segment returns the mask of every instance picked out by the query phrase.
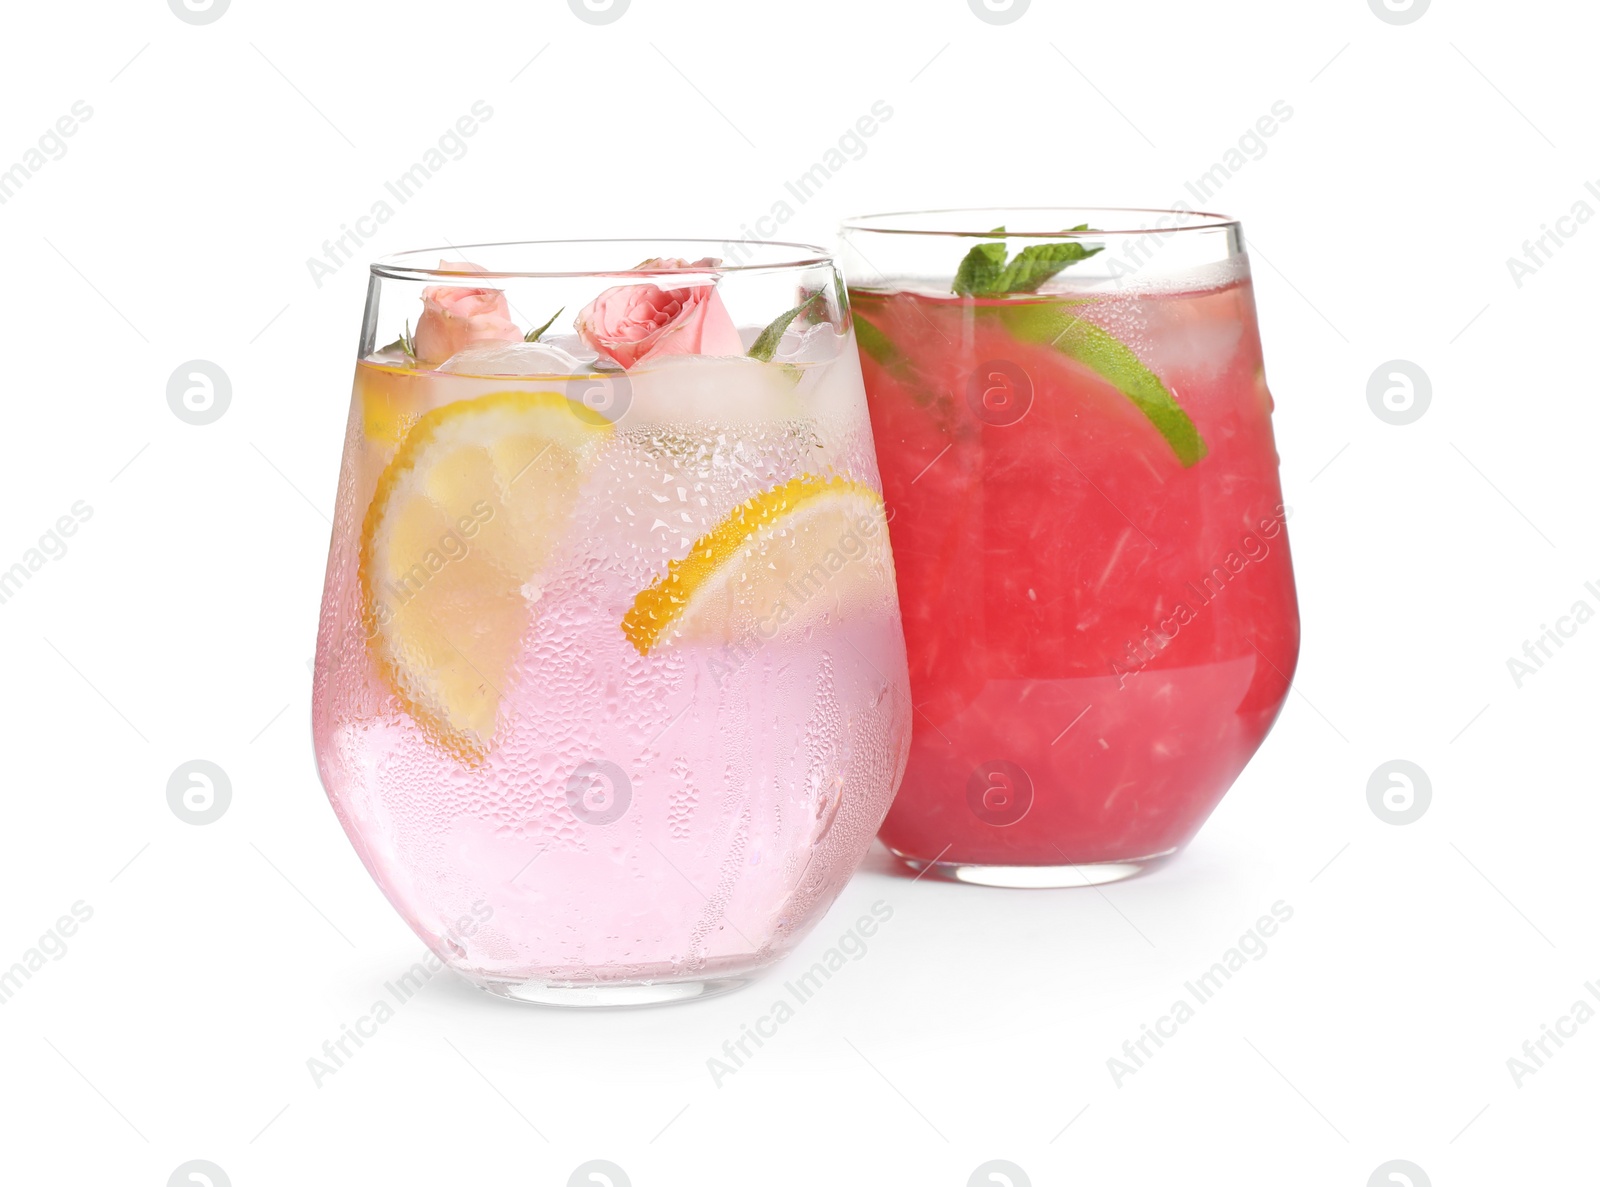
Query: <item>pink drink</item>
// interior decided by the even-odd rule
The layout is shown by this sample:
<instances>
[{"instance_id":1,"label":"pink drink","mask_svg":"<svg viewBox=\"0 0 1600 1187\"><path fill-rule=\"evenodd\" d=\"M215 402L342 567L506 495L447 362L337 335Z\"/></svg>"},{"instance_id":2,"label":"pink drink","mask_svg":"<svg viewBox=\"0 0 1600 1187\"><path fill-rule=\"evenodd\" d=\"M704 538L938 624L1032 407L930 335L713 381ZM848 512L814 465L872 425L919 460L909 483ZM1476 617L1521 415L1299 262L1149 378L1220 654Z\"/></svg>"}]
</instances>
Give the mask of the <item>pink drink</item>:
<instances>
[{"instance_id":1,"label":"pink drink","mask_svg":"<svg viewBox=\"0 0 1600 1187\"><path fill-rule=\"evenodd\" d=\"M511 657L493 676L482 749L467 749L400 693L369 608L374 525L392 502L398 438L412 451L430 410L505 403L537 410L569 387L569 377L492 378L434 372L373 358L358 366L326 586L313 712L321 775L336 811L371 874L408 923L451 965L494 993L531 1000L608 1004L688 996L732 985L783 954L824 912L869 846L903 770L909 729L903 642L855 346L843 335L833 358L781 368L743 358L683 358L631 371L630 405L612 425L593 417L550 432L563 446L530 459L510 481L548 483L549 544L535 575L515 589ZM796 561L794 577L756 606L737 552L676 628L644 654L623 625L644 590L743 506L776 507L774 489L797 490L832 475L826 494L765 530ZM442 564L381 588L393 611L433 596L463 653L483 615L466 601L449 610L458 583L474 597L500 564L484 552L515 547L512 513L487 501L436 549ZM462 480L463 454L431 466L423 490ZM569 445L578 462L550 462Z\"/></svg>"},{"instance_id":2,"label":"pink drink","mask_svg":"<svg viewBox=\"0 0 1600 1187\"><path fill-rule=\"evenodd\" d=\"M1298 616L1251 285L1240 261L1201 286L1072 287L1070 273L1049 292L977 298L926 288L851 290L898 564L916 718L907 778L880 834L897 855L963 879L1017 885L1072 884L1121 876L1180 847L1194 834L1262 741L1286 698L1298 651ZM1148 413L1128 393L1158 381L1181 411Z\"/></svg>"}]
</instances>

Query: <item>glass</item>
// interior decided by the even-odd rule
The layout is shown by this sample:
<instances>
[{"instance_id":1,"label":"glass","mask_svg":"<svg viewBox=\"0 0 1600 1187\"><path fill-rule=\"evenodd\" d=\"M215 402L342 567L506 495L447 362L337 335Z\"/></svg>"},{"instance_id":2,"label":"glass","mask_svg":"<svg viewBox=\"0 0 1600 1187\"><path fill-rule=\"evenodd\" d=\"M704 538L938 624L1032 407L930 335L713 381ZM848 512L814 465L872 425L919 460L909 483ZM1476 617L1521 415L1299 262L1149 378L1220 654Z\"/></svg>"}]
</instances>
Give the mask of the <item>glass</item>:
<instances>
[{"instance_id":1,"label":"glass","mask_svg":"<svg viewBox=\"0 0 1600 1187\"><path fill-rule=\"evenodd\" d=\"M959 880L1005 886L1078 885L1129 876L1174 852L1192 837L1264 739L1287 695L1299 648L1298 616L1251 280L1238 222L1195 212L1086 209L991 209L871 216L846 223L842 250L895 544L916 716L906 781L879 835L907 865Z\"/></svg>"},{"instance_id":2,"label":"glass","mask_svg":"<svg viewBox=\"0 0 1600 1187\"><path fill-rule=\"evenodd\" d=\"M312 700L315 748L326 793L370 875L439 959L494 995L543 1003L608 1005L679 1000L735 987L781 956L820 918L869 848L904 768L910 734L904 646L877 468L843 286L826 253L800 244L604 241L480 245L392 256L372 266L326 578Z\"/></svg>"}]
</instances>

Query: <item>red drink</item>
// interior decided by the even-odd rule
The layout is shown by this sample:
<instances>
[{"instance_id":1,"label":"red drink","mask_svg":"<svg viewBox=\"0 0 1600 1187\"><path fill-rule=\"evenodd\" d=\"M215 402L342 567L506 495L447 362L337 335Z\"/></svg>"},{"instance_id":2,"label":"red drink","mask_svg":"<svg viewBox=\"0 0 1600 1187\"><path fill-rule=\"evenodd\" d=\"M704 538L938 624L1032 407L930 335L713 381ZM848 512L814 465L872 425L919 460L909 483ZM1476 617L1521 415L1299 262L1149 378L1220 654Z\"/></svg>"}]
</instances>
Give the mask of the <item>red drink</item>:
<instances>
[{"instance_id":1,"label":"red drink","mask_svg":"<svg viewBox=\"0 0 1600 1187\"><path fill-rule=\"evenodd\" d=\"M1038 886L1122 877L1187 843L1260 745L1286 698L1298 651L1298 617L1252 291L1242 252L1231 252L1215 266L1165 284L1116 287L1056 280L1044 291L957 296L936 281L878 282L851 290L896 562L916 714L906 779L879 835L902 859L971 881ZM945 242L951 268L972 239Z\"/></svg>"}]
</instances>

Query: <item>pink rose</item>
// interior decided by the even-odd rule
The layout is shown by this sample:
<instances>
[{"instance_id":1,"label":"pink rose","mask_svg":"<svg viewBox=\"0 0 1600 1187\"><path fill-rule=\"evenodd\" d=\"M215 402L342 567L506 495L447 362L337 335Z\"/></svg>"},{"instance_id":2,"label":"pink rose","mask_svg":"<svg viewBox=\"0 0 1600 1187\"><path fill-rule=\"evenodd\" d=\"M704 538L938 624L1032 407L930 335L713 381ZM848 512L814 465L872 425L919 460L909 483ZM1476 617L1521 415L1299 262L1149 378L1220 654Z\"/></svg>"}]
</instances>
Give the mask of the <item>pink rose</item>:
<instances>
[{"instance_id":1,"label":"pink rose","mask_svg":"<svg viewBox=\"0 0 1600 1187\"><path fill-rule=\"evenodd\" d=\"M470 344L483 341L523 341L523 332L511 321L505 293L497 289L432 286L422 290L424 309L416 325L413 343L418 362L443 362ZM483 271L481 267L469 263L440 260L440 270Z\"/></svg>"},{"instance_id":2,"label":"pink rose","mask_svg":"<svg viewBox=\"0 0 1600 1187\"><path fill-rule=\"evenodd\" d=\"M712 282L668 290L649 283L613 287L603 292L577 315L574 324L581 339L590 347L628 369L648 360L674 355L744 355L743 342ZM693 262L655 258L639 265L639 270L679 270L715 268L721 261L709 258Z\"/></svg>"}]
</instances>

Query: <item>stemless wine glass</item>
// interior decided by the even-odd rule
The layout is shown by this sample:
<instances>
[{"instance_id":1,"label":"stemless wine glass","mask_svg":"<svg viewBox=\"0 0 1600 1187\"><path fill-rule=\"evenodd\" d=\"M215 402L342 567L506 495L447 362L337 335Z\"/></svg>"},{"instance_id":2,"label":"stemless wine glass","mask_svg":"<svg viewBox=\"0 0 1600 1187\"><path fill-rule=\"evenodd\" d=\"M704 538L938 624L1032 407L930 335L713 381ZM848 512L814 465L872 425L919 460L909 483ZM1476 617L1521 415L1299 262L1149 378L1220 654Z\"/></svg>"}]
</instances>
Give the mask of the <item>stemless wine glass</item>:
<instances>
[{"instance_id":1,"label":"stemless wine glass","mask_svg":"<svg viewBox=\"0 0 1600 1187\"><path fill-rule=\"evenodd\" d=\"M959 880L1005 886L1079 885L1130 876L1187 843L1260 745L1286 698L1299 649L1298 617L1252 287L1238 222L1183 210L1033 209L943 211L866 217L845 224L843 254L896 551L916 715L908 775L880 835L907 864Z\"/></svg>"},{"instance_id":2,"label":"stemless wine glass","mask_svg":"<svg viewBox=\"0 0 1600 1187\"><path fill-rule=\"evenodd\" d=\"M738 986L790 948L826 910L869 847L904 769L911 730L904 647L877 466L842 283L823 249L782 243L608 240L495 244L391 256L372 267L325 586L313 696L314 739L322 780L338 816L374 880L440 959L492 994L541 1003L608 1005L680 1000Z\"/></svg>"}]
</instances>

